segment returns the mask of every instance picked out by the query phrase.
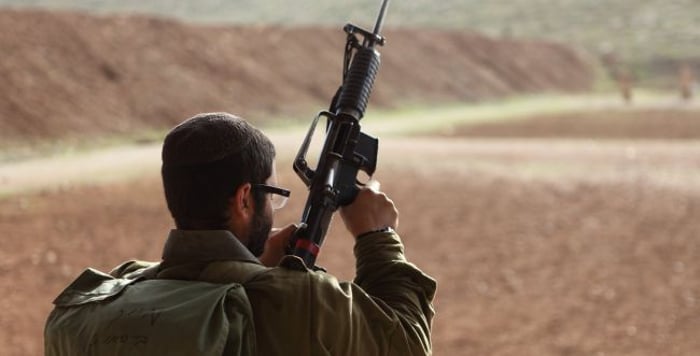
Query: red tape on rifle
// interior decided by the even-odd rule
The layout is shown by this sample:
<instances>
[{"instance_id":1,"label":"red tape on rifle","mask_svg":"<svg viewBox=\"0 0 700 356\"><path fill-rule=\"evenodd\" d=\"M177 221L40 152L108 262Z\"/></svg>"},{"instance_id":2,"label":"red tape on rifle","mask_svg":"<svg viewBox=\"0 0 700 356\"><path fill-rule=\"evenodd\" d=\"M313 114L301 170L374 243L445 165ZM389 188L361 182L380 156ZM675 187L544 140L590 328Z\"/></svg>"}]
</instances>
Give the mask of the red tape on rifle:
<instances>
[{"instance_id":1,"label":"red tape on rifle","mask_svg":"<svg viewBox=\"0 0 700 356\"><path fill-rule=\"evenodd\" d=\"M320 247L316 244L312 242L309 240L303 239L299 239L296 244L296 248L305 250L309 252L314 256L318 256L319 250L320 252Z\"/></svg>"}]
</instances>

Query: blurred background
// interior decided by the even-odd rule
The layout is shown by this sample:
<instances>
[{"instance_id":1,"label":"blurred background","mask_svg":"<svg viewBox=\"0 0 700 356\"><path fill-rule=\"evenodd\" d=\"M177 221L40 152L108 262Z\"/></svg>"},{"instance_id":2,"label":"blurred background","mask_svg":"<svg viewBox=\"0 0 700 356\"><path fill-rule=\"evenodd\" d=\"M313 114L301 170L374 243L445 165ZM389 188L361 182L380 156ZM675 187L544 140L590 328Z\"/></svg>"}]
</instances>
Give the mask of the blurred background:
<instances>
[{"instance_id":1,"label":"blurred background","mask_svg":"<svg viewBox=\"0 0 700 356\"><path fill-rule=\"evenodd\" d=\"M362 129L380 138L378 178L401 212L400 232L411 260L439 281L433 337L435 355L694 355L700 347L700 263L700 107L697 96L700 89L700 3L692 0L619 0L604 2L576 0L448 1L393 1L388 8L381 67ZM127 259L157 260L171 224L159 180L160 144L168 129L199 112L225 111L243 116L266 132L277 145L279 182L293 190L291 203L275 217L279 225L298 221L307 191L291 169L291 161L315 112L326 109L340 82L346 22L372 29L380 1L268 1L170 0L136 1L0 0L0 165L0 301L0 355L42 355L42 327L54 297L87 266L107 270ZM319 262L340 279L353 279L352 240L334 222Z\"/></svg>"}]
</instances>

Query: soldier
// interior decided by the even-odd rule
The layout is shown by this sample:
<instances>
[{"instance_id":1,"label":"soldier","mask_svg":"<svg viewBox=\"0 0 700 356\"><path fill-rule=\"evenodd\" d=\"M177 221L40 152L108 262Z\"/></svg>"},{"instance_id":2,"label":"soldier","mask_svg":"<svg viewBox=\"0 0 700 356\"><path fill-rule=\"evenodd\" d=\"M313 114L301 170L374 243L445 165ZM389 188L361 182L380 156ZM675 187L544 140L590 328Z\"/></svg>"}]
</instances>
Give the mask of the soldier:
<instances>
[{"instance_id":1,"label":"soldier","mask_svg":"<svg viewBox=\"0 0 700 356\"><path fill-rule=\"evenodd\" d=\"M382 192L366 188L361 190L353 203L340 209L341 220L355 241L356 275L354 282L340 282L328 273L308 269L299 257L285 255L285 249L295 229L292 224L270 235L275 210L282 208L290 192L277 186L274 161L275 149L267 137L244 120L225 113L195 115L172 130L165 139L162 152L162 177L166 200L176 227L169 234L160 263L129 261L115 268L108 277L89 270L59 296L45 331L46 355L187 354L205 354L201 349L217 344L214 354L311 355L414 355L431 353L432 300L436 289L435 281L406 260L401 242L396 232L398 213L392 201ZM202 289L179 299L172 307L164 308L159 301L177 297L183 281L208 282L202 285L241 285L243 289L226 289L227 296L242 290L241 297L222 315L230 322L222 323L212 311L217 305L201 305ZM225 340L203 337L222 324L227 326ZM146 294L138 289L152 281L166 284ZM184 319L189 314L200 316L208 313L214 315L198 324ZM186 351L193 343L198 351ZM165 332L169 345L161 341ZM204 312L188 310L184 305Z\"/></svg>"},{"instance_id":2,"label":"soldier","mask_svg":"<svg viewBox=\"0 0 700 356\"><path fill-rule=\"evenodd\" d=\"M690 101L693 95L694 75L692 69L688 64L685 64L679 68L679 83L681 99L684 101Z\"/></svg>"},{"instance_id":3,"label":"soldier","mask_svg":"<svg viewBox=\"0 0 700 356\"><path fill-rule=\"evenodd\" d=\"M632 73L627 69L622 69L617 72L616 78L621 95L623 99L626 104L631 104L633 99L633 85L634 79Z\"/></svg>"}]
</instances>

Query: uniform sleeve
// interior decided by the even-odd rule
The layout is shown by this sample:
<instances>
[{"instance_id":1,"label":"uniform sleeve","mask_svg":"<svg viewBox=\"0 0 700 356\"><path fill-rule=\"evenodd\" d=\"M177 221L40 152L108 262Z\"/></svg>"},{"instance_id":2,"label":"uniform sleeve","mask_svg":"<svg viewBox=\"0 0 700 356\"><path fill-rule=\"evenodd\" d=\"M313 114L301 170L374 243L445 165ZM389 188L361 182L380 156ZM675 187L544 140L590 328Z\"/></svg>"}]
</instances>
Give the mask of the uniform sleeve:
<instances>
[{"instance_id":1,"label":"uniform sleeve","mask_svg":"<svg viewBox=\"0 0 700 356\"><path fill-rule=\"evenodd\" d=\"M260 274L246 285L254 316L259 355L331 355L335 356L374 355L426 355L431 353L430 330L433 311L431 303L436 287L436 282L406 261L402 252L403 248L397 235L389 232L367 236L359 241L355 249L358 265L356 282L340 282L330 274L308 271L297 256L287 256L279 268Z\"/></svg>"},{"instance_id":2,"label":"uniform sleeve","mask_svg":"<svg viewBox=\"0 0 700 356\"><path fill-rule=\"evenodd\" d=\"M390 337L390 354L415 355L431 354L431 326L434 313L432 302L436 289L436 281L406 260L403 246L398 235L393 232L382 232L360 238L356 243L354 251L357 260L355 284L362 288L381 309L394 324L394 329Z\"/></svg>"}]
</instances>

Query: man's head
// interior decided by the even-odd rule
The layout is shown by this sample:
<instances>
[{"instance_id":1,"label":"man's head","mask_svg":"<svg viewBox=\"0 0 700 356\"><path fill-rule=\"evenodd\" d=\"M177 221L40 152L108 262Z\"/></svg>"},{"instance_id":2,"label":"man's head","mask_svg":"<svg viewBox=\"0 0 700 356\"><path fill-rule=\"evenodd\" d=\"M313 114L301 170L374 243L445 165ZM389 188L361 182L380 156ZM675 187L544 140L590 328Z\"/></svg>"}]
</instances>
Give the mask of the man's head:
<instances>
[{"instance_id":1,"label":"man's head","mask_svg":"<svg viewBox=\"0 0 700 356\"><path fill-rule=\"evenodd\" d=\"M272 225L272 210L264 192L255 189L255 184L264 184L274 177L274 146L264 134L244 120L226 113L210 113L198 115L187 120L170 131L164 141L162 153L162 176L167 205L179 229L198 230L226 229L232 231L254 254L259 255Z\"/></svg>"}]
</instances>

